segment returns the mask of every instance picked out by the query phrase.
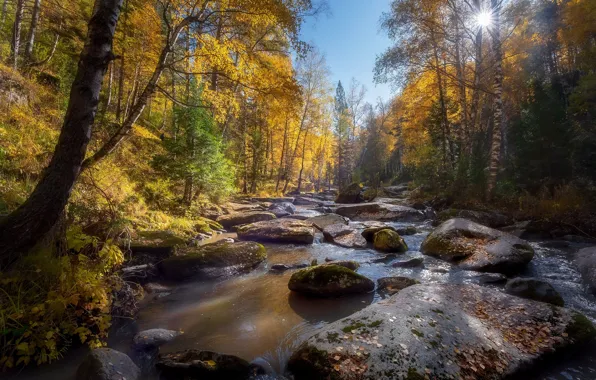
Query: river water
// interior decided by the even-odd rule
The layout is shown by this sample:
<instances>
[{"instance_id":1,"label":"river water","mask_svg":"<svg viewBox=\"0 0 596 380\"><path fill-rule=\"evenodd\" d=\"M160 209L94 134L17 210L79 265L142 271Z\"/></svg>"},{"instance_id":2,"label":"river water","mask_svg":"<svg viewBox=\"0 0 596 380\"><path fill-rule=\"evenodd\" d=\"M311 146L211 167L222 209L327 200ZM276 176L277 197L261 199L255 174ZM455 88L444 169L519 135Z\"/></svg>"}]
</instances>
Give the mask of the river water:
<instances>
[{"instance_id":1,"label":"river water","mask_svg":"<svg viewBox=\"0 0 596 380\"><path fill-rule=\"evenodd\" d=\"M290 264L309 263L315 259L321 264L325 259L358 261L362 264L358 272L374 280L388 276L408 276L425 283L474 283L479 273L460 270L445 262L425 256L425 268L393 268L390 261L422 256L419 251L421 243L432 229L429 224L415 224L420 233L403 237L410 249L406 254L381 262L374 262L380 255L372 249L357 250L339 247L322 241L322 235L318 235L313 246L283 245L267 244L268 260L251 273L222 281L185 283L174 286L169 294L158 296L150 295L135 322L123 324L112 333L109 346L127 352L133 333L152 328L164 328L183 331L182 335L162 347L161 352L170 352L192 348L233 354L250 361L257 359L260 364L268 363L276 373L282 373L289 357L302 340L313 334L319 327L347 316L379 300L381 296L376 293L332 299L318 299L306 298L290 292L286 287L292 271L280 274L268 273L273 264ZM561 294L567 307L575 308L596 322L596 299L589 293L571 262L572 255L580 246L564 248L548 248L548 242L532 242L537 254L524 275L548 280ZM535 379L596 379L596 343L579 352L544 367ZM24 371L10 379L72 379L83 354L75 350L62 361L39 369ZM405 224L392 223L396 228ZM227 233L224 237L234 236Z\"/></svg>"}]
</instances>

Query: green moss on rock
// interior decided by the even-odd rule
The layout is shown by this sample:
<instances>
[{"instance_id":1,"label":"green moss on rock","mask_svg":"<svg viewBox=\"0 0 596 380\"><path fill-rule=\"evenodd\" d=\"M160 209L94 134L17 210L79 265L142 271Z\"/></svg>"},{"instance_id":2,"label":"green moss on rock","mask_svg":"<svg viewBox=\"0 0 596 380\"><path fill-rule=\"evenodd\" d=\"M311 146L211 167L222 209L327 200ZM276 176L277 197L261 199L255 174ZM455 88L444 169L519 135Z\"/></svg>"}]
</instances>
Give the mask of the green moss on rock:
<instances>
[{"instance_id":1,"label":"green moss on rock","mask_svg":"<svg viewBox=\"0 0 596 380\"><path fill-rule=\"evenodd\" d=\"M382 229L374 234L373 246L377 250L385 252L397 253L401 253L405 252L409 249L406 244L399 234L395 231L390 229Z\"/></svg>"},{"instance_id":2,"label":"green moss on rock","mask_svg":"<svg viewBox=\"0 0 596 380\"><path fill-rule=\"evenodd\" d=\"M584 315L579 313L575 313L572 318L572 321L567 325L566 332L570 338L577 342L581 342L586 341L595 337L596 335L596 330L594 326L590 320Z\"/></svg>"},{"instance_id":3,"label":"green moss on rock","mask_svg":"<svg viewBox=\"0 0 596 380\"><path fill-rule=\"evenodd\" d=\"M305 294L326 297L340 296L340 295L366 292L374 290L374 282L367 278L345 267L337 265L320 265L295 272L290 279L288 286L290 290Z\"/></svg>"}]
</instances>

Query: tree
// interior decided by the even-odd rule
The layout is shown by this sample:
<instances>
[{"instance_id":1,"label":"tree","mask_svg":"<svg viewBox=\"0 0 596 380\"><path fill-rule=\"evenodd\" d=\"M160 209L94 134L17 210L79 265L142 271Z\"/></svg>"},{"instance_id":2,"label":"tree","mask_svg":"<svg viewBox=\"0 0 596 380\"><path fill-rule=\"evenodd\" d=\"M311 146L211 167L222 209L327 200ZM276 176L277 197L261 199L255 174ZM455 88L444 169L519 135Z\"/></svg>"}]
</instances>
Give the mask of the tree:
<instances>
[{"instance_id":1,"label":"tree","mask_svg":"<svg viewBox=\"0 0 596 380\"><path fill-rule=\"evenodd\" d=\"M350 119L349 111L344 88L343 87L341 81L339 81L336 90L334 111L335 131L337 138L337 182L339 187L342 188L350 183L351 170L350 163L351 156L350 141L350 133L352 129L350 123Z\"/></svg>"},{"instance_id":2,"label":"tree","mask_svg":"<svg viewBox=\"0 0 596 380\"><path fill-rule=\"evenodd\" d=\"M15 14L15 18L13 26L12 38L11 47L11 55L12 65L15 70L18 68L18 61L21 44L21 33L25 0L17 0Z\"/></svg>"},{"instance_id":3,"label":"tree","mask_svg":"<svg viewBox=\"0 0 596 380\"><path fill-rule=\"evenodd\" d=\"M71 88L69 101L61 131L52 159L34 190L25 203L5 218L0 221L0 264L6 267L31 248L55 225L63 211L75 182L79 175L91 135L103 79L109 63L113 59L112 42L121 7L121 0L96 0L93 14L89 22L87 40L80 57L76 76Z\"/></svg>"}]
</instances>

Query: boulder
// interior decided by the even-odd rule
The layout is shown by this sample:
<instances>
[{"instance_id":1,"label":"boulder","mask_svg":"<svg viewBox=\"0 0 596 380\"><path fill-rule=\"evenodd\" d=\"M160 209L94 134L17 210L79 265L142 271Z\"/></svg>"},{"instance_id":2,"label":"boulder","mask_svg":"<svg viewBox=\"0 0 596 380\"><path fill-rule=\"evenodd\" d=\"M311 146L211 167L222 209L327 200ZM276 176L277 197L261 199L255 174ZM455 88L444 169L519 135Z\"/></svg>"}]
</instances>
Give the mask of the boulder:
<instances>
[{"instance_id":1,"label":"boulder","mask_svg":"<svg viewBox=\"0 0 596 380\"><path fill-rule=\"evenodd\" d=\"M279 203L293 203L295 199L294 197L254 197L251 199L255 202L260 202Z\"/></svg>"},{"instance_id":2,"label":"boulder","mask_svg":"<svg viewBox=\"0 0 596 380\"><path fill-rule=\"evenodd\" d=\"M282 202L280 203L272 203L270 207L269 205L268 211L274 214L278 218L294 214L296 210L296 208L293 203L286 202Z\"/></svg>"},{"instance_id":3,"label":"boulder","mask_svg":"<svg viewBox=\"0 0 596 380\"><path fill-rule=\"evenodd\" d=\"M318 229L322 231L327 226L335 224L341 224L348 225L350 221L346 218L337 214L329 213L330 214L321 215L306 219L305 221L311 223Z\"/></svg>"},{"instance_id":4,"label":"boulder","mask_svg":"<svg viewBox=\"0 0 596 380\"><path fill-rule=\"evenodd\" d=\"M406 184L399 184L401 185L389 186L383 188L383 192L388 196L392 196L397 197L403 196L408 190L408 185Z\"/></svg>"},{"instance_id":5,"label":"boulder","mask_svg":"<svg viewBox=\"0 0 596 380\"><path fill-rule=\"evenodd\" d=\"M564 306L564 301L560 294L555 290L551 284L541 280L533 278L515 278L508 281L505 286L505 291L509 294L520 297L548 303L558 306Z\"/></svg>"},{"instance_id":6,"label":"boulder","mask_svg":"<svg viewBox=\"0 0 596 380\"><path fill-rule=\"evenodd\" d=\"M575 256L574 263L576 267L581 274L584 281L590 289L592 293L596 294L596 246L582 249L577 252Z\"/></svg>"},{"instance_id":7,"label":"boulder","mask_svg":"<svg viewBox=\"0 0 596 380\"><path fill-rule=\"evenodd\" d=\"M323 230L323 234L326 241L336 244L343 247L350 248L366 248L367 242L358 230L354 228L344 224L332 224L326 226Z\"/></svg>"},{"instance_id":8,"label":"boulder","mask_svg":"<svg viewBox=\"0 0 596 380\"><path fill-rule=\"evenodd\" d=\"M482 273L484 274L477 275L471 278L472 281L479 284L505 284L508 280L506 276L502 274L498 273Z\"/></svg>"},{"instance_id":9,"label":"boulder","mask_svg":"<svg viewBox=\"0 0 596 380\"><path fill-rule=\"evenodd\" d=\"M410 286L414 285L419 284L419 281L406 277L398 276L393 277L386 277L378 279L377 282L378 290L386 292L390 294L394 294Z\"/></svg>"},{"instance_id":10,"label":"boulder","mask_svg":"<svg viewBox=\"0 0 596 380\"><path fill-rule=\"evenodd\" d=\"M373 245L376 250L384 252L393 253L405 253L408 249L407 245L398 233L390 229L382 229L374 234Z\"/></svg>"},{"instance_id":11,"label":"boulder","mask_svg":"<svg viewBox=\"0 0 596 380\"><path fill-rule=\"evenodd\" d=\"M480 224L495 228L499 228L511 225L514 222L511 218L501 213L489 211L482 211L459 209L447 209L439 212L437 215L437 220L439 224L447 220L455 218L461 218L470 220Z\"/></svg>"},{"instance_id":12,"label":"boulder","mask_svg":"<svg viewBox=\"0 0 596 380\"><path fill-rule=\"evenodd\" d=\"M357 183L352 183L340 191L340 192L335 201L336 203L349 204L360 203L364 201L362 193L362 187Z\"/></svg>"},{"instance_id":13,"label":"boulder","mask_svg":"<svg viewBox=\"0 0 596 380\"><path fill-rule=\"evenodd\" d=\"M83 361L78 368L76 376L76 380L134 380L141 379L141 371L133 361L124 353L108 348L98 348L92 350Z\"/></svg>"},{"instance_id":14,"label":"boulder","mask_svg":"<svg viewBox=\"0 0 596 380\"><path fill-rule=\"evenodd\" d=\"M163 345L171 341L178 336L182 334L178 331L156 328L158 329L151 329L140 332L134 336L133 341L133 350L150 350L158 348Z\"/></svg>"},{"instance_id":15,"label":"boulder","mask_svg":"<svg viewBox=\"0 0 596 380\"><path fill-rule=\"evenodd\" d=\"M189 247L179 255L171 257L163 261L159 264L159 268L163 276L169 280L181 280L193 277L210 279L244 272L255 267L267 258L266 251L262 245L254 242L237 242L220 241L196 247Z\"/></svg>"},{"instance_id":16,"label":"boulder","mask_svg":"<svg viewBox=\"0 0 596 380\"><path fill-rule=\"evenodd\" d=\"M424 266L424 260L422 257L412 258L411 259L394 262L392 263L392 267L405 268L425 267Z\"/></svg>"},{"instance_id":17,"label":"boulder","mask_svg":"<svg viewBox=\"0 0 596 380\"><path fill-rule=\"evenodd\" d=\"M373 242L375 234L380 231L386 229L392 230L397 232L396 228L393 227L380 222L368 222L370 223L365 223L365 228L361 233L364 238L369 242Z\"/></svg>"},{"instance_id":18,"label":"boulder","mask_svg":"<svg viewBox=\"0 0 596 380\"><path fill-rule=\"evenodd\" d=\"M596 335L596 330L586 317L574 311L505 294L496 289L474 285L436 284L423 284L407 287L388 299L376 303L348 317L325 326L305 341L289 360L288 367L297 380L329 379L504 379L541 363L538 359L551 358L552 354L587 342Z\"/></svg>"},{"instance_id":19,"label":"boulder","mask_svg":"<svg viewBox=\"0 0 596 380\"><path fill-rule=\"evenodd\" d=\"M312 244L314 240L315 231L312 224L297 220L291 219L278 219L280 220L266 221L249 224L238 227L237 232L239 240L248 240L270 242L281 243Z\"/></svg>"},{"instance_id":20,"label":"boulder","mask_svg":"<svg viewBox=\"0 0 596 380\"><path fill-rule=\"evenodd\" d=\"M275 214L270 212L262 211L248 211L246 212L236 212L218 217L217 220L221 225L227 229L240 225L262 221L268 221L276 218Z\"/></svg>"},{"instance_id":21,"label":"boulder","mask_svg":"<svg viewBox=\"0 0 596 380\"><path fill-rule=\"evenodd\" d=\"M346 260L337 260L339 261L334 261L322 264L320 266L336 265L344 267L349 269L355 271L361 266L358 262Z\"/></svg>"},{"instance_id":22,"label":"boulder","mask_svg":"<svg viewBox=\"0 0 596 380\"><path fill-rule=\"evenodd\" d=\"M217 380L227 379L234 380L244 380L255 374L256 368L244 359L231 355L221 354L209 351L202 351L194 349L190 349L184 351L159 355L159 360L156 365L157 369L161 371L160 378L170 380L186 379Z\"/></svg>"},{"instance_id":23,"label":"boulder","mask_svg":"<svg viewBox=\"0 0 596 380\"><path fill-rule=\"evenodd\" d=\"M154 365L159 352L159 347L171 341L182 333L181 332L164 329L150 329L141 332L134 336L133 341L131 357L144 373L150 372Z\"/></svg>"},{"instance_id":24,"label":"boulder","mask_svg":"<svg viewBox=\"0 0 596 380\"><path fill-rule=\"evenodd\" d=\"M368 188L362 192L362 198L364 202L371 202L377 197L378 193L377 189L373 188Z\"/></svg>"},{"instance_id":25,"label":"boulder","mask_svg":"<svg viewBox=\"0 0 596 380\"><path fill-rule=\"evenodd\" d=\"M293 274L289 281L288 286L290 290L310 296L325 297L334 297L351 294L364 293L374 290L374 282L367 278L346 267L331 263L301 270Z\"/></svg>"},{"instance_id":26,"label":"boulder","mask_svg":"<svg viewBox=\"0 0 596 380\"><path fill-rule=\"evenodd\" d=\"M396 231L399 235L404 236L414 235L418 232L415 226L404 226L406 227L402 227L396 228Z\"/></svg>"},{"instance_id":27,"label":"boulder","mask_svg":"<svg viewBox=\"0 0 596 380\"><path fill-rule=\"evenodd\" d=\"M404 221L408 222L425 220L425 214L422 212L409 207L399 205L380 203L364 203L362 204L341 206L336 209L336 213L354 220L365 220L388 221Z\"/></svg>"},{"instance_id":28,"label":"boulder","mask_svg":"<svg viewBox=\"0 0 596 380\"><path fill-rule=\"evenodd\" d=\"M296 197L293 203L294 205L313 206L320 206L323 202L320 200L312 198L306 197Z\"/></svg>"},{"instance_id":29,"label":"boulder","mask_svg":"<svg viewBox=\"0 0 596 380\"><path fill-rule=\"evenodd\" d=\"M443 223L429 235L422 244L421 250L424 254L437 257L441 259L455 263L463 269L486 272L509 273L519 272L531 261L535 252L528 242L510 234L493 229L465 219L455 218Z\"/></svg>"},{"instance_id":30,"label":"boulder","mask_svg":"<svg viewBox=\"0 0 596 380\"><path fill-rule=\"evenodd\" d=\"M173 255L178 247L184 246L188 243L188 239L171 231L165 230L151 230L147 231L135 231L129 241L122 239L117 242L122 250L131 252L131 257L127 262L127 266L133 266L149 264L155 264L164 259Z\"/></svg>"}]
</instances>

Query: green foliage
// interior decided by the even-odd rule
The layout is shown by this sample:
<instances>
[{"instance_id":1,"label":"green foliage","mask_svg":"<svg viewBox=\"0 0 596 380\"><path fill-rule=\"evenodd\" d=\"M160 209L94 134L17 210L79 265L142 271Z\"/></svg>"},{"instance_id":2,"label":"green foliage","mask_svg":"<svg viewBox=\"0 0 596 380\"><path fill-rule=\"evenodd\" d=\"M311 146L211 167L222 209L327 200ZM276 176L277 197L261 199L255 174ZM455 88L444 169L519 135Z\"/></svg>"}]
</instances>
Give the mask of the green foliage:
<instances>
[{"instance_id":1,"label":"green foliage","mask_svg":"<svg viewBox=\"0 0 596 380\"><path fill-rule=\"evenodd\" d=\"M166 153L154 156L152 164L154 168L170 180L179 184L188 180L192 181L194 192L193 198L201 194L207 194L215 200L228 195L233 189L233 182L234 176L233 167L223 153L223 149L220 139L216 136L213 118L207 108L199 107L176 108L174 116L175 120L175 128L170 137L164 137L163 142ZM191 88L190 103L201 105L200 91L193 81ZM161 191L165 191L162 186Z\"/></svg>"},{"instance_id":2,"label":"green foliage","mask_svg":"<svg viewBox=\"0 0 596 380\"><path fill-rule=\"evenodd\" d=\"M73 337L92 347L104 346L110 324L111 290L119 288L120 280L111 274L114 268L123 263L123 255L119 248L110 241L100 242L98 238L83 234L79 228L72 228L65 233L65 252L61 255L51 249L40 247L19 262L10 273L2 273L0 279L0 368L4 369L27 364L31 362L39 364L50 362L61 357L65 350L72 342Z\"/></svg>"}]
</instances>

